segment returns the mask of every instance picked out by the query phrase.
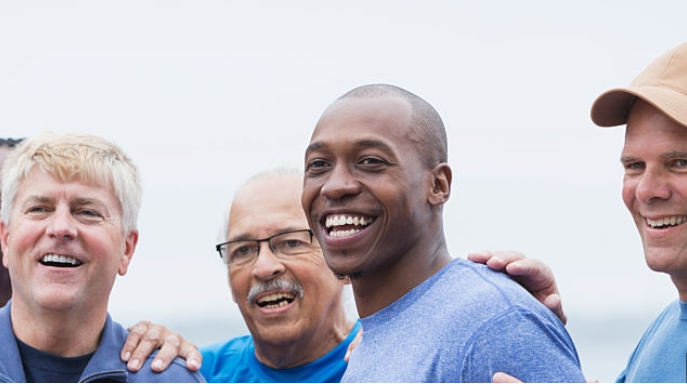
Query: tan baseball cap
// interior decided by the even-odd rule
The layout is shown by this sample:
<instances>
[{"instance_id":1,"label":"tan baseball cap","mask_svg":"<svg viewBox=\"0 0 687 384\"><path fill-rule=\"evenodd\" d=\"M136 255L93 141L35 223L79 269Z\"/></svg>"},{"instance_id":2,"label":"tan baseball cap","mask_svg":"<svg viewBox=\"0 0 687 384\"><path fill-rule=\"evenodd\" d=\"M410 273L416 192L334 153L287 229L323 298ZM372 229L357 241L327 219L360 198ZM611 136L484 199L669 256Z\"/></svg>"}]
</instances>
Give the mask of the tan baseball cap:
<instances>
[{"instance_id":1,"label":"tan baseball cap","mask_svg":"<svg viewBox=\"0 0 687 384\"><path fill-rule=\"evenodd\" d=\"M629 87L612 89L600 95L594 102L591 109L591 117L594 123L602 127L611 127L626 124L629 111L636 98L641 98L680 124L687 127L687 43L683 43L665 53L652 62L647 68L636 77Z\"/></svg>"}]
</instances>

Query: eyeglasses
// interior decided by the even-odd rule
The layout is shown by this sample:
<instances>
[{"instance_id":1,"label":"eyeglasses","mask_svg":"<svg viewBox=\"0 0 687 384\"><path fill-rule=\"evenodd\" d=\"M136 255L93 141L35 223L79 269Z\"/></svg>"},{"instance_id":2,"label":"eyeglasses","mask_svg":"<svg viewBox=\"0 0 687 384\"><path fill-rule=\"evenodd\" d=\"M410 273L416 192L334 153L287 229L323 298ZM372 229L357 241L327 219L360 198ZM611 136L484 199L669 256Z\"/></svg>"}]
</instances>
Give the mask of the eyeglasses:
<instances>
[{"instance_id":1,"label":"eyeglasses","mask_svg":"<svg viewBox=\"0 0 687 384\"><path fill-rule=\"evenodd\" d=\"M229 265L245 265L251 263L257 259L260 249L260 243L266 241L274 255L283 259L287 259L291 256L307 252L311 250L313 233L310 229L303 229L299 230L294 230L278 234L267 238L251 240L237 240L221 243L216 245L216 249L219 253L221 258Z\"/></svg>"}]
</instances>

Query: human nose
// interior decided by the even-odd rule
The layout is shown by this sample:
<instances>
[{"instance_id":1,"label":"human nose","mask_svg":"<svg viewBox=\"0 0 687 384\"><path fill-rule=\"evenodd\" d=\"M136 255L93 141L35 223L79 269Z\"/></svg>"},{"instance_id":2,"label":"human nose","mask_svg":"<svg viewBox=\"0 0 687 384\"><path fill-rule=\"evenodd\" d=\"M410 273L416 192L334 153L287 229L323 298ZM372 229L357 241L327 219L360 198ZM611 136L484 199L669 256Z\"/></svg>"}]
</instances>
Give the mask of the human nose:
<instances>
[{"instance_id":1,"label":"human nose","mask_svg":"<svg viewBox=\"0 0 687 384\"><path fill-rule=\"evenodd\" d=\"M255 262L253 266L253 274L256 278L264 280L269 280L282 273L285 271L285 266L275 254L269 241L265 240L266 246L260 246L260 243L259 243ZM261 250L263 251L261 255Z\"/></svg>"},{"instance_id":2,"label":"human nose","mask_svg":"<svg viewBox=\"0 0 687 384\"><path fill-rule=\"evenodd\" d=\"M53 213L47 228L47 235L52 238L56 238L60 239L67 238L76 238L77 234L77 230L74 224L74 219L69 209L61 208L57 208Z\"/></svg>"},{"instance_id":3,"label":"human nose","mask_svg":"<svg viewBox=\"0 0 687 384\"><path fill-rule=\"evenodd\" d=\"M354 195L360 192L360 185L348 167L342 166L338 166L333 169L324 183L320 191L322 196L329 199L339 199L348 195Z\"/></svg>"},{"instance_id":4,"label":"human nose","mask_svg":"<svg viewBox=\"0 0 687 384\"><path fill-rule=\"evenodd\" d=\"M635 195L642 203L650 203L656 200L665 200L671 197L671 189L668 177L662 170L656 169L653 167L647 167L645 171L639 177L635 189Z\"/></svg>"}]
</instances>

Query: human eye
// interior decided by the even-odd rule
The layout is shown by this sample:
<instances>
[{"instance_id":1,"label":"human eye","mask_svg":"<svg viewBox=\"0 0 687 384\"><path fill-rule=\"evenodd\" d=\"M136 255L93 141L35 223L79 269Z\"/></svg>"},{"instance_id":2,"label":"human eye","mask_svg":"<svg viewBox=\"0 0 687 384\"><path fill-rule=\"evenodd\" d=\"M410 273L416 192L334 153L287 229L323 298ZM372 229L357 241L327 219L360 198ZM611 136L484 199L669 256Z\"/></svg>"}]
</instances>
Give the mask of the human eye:
<instances>
[{"instance_id":1,"label":"human eye","mask_svg":"<svg viewBox=\"0 0 687 384\"><path fill-rule=\"evenodd\" d=\"M28 215L36 217L43 216L50 212L50 208L48 206L44 205L30 205L23 211Z\"/></svg>"},{"instance_id":2,"label":"human eye","mask_svg":"<svg viewBox=\"0 0 687 384\"><path fill-rule=\"evenodd\" d=\"M91 223L100 222L103 217L98 211L93 209L87 208L75 208L73 213L79 220L85 223Z\"/></svg>"},{"instance_id":3,"label":"human eye","mask_svg":"<svg viewBox=\"0 0 687 384\"><path fill-rule=\"evenodd\" d=\"M95 211L90 209L81 209L76 212L76 213L80 215L93 217L97 217L101 216Z\"/></svg>"},{"instance_id":4,"label":"human eye","mask_svg":"<svg viewBox=\"0 0 687 384\"><path fill-rule=\"evenodd\" d=\"M645 162L632 160L626 160L628 161L623 161L623 165L626 174L635 174L639 173L644 170L646 166Z\"/></svg>"},{"instance_id":5,"label":"human eye","mask_svg":"<svg viewBox=\"0 0 687 384\"><path fill-rule=\"evenodd\" d=\"M319 173L323 172L329 168L330 168L330 164L326 161L322 159L314 159L308 161L306 167L306 172L311 173Z\"/></svg>"},{"instance_id":6,"label":"human eye","mask_svg":"<svg viewBox=\"0 0 687 384\"><path fill-rule=\"evenodd\" d=\"M250 259L253 254L257 253L257 246L250 242L238 242L240 243L229 244L228 247L230 261L231 263L238 262L246 261Z\"/></svg>"},{"instance_id":7,"label":"human eye","mask_svg":"<svg viewBox=\"0 0 687 384\"><path fill-rule=\"evenodd\" d=\"M274 239L274 248L283 253L288 254L292 254L301 252L307 250L309 243L308 239L304 235L300 233L294 233L292 234L287 234Z\"/></svg>"},{"instance_id":8,"label":"human eye","mask_svg":"<svg viewBox=\"0 0 687 384\"><path fill-rule=\"evenodd\" d=\"M386 168L389 163L382 158L375 156L367 156L360 159L358 163L358 166L365 169L373 171L378 171Z\"/></svg>"},{"instance_id":9,"label":"human eye","mask_svg":"<svg viewBox=\"0 0 687 384\"><path fill-rule=\"evenodd\" d=\"M674 168L675 168L682 172L687 172L687 159L675 159L674 162Z\"/></svg>"}]
</instances>

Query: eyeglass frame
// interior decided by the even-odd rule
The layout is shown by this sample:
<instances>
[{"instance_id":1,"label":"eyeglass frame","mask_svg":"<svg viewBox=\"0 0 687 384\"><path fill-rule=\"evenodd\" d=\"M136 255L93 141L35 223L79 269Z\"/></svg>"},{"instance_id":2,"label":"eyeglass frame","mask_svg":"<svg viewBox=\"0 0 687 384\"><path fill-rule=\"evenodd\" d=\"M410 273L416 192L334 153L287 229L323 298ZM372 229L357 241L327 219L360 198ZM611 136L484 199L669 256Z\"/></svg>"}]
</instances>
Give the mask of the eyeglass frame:
<instances>
[{"instance_id":1,"label":"eyeglass frame","mask_svg":"<svg viewBox=\"0 0 687 384\"><path fill-rule=\"evenodd\" d=\"M276 237L298 232L308 232L310 239L310 244L311 246L314 234L311 228L306 229L302 229L292 230L270 236L265 238L259 239L238 239L217 244L216 249L219 254L222 261L225 260L222 254L221 247L226 246L231 243L246 242L257 242L256 260L259 255L260 251L260 243L267 241L271 251L275 254L277 253L272 245L271 240ZM228 261L224 262L228 265L233 265Z\"/></svg>"}]
</instances>

